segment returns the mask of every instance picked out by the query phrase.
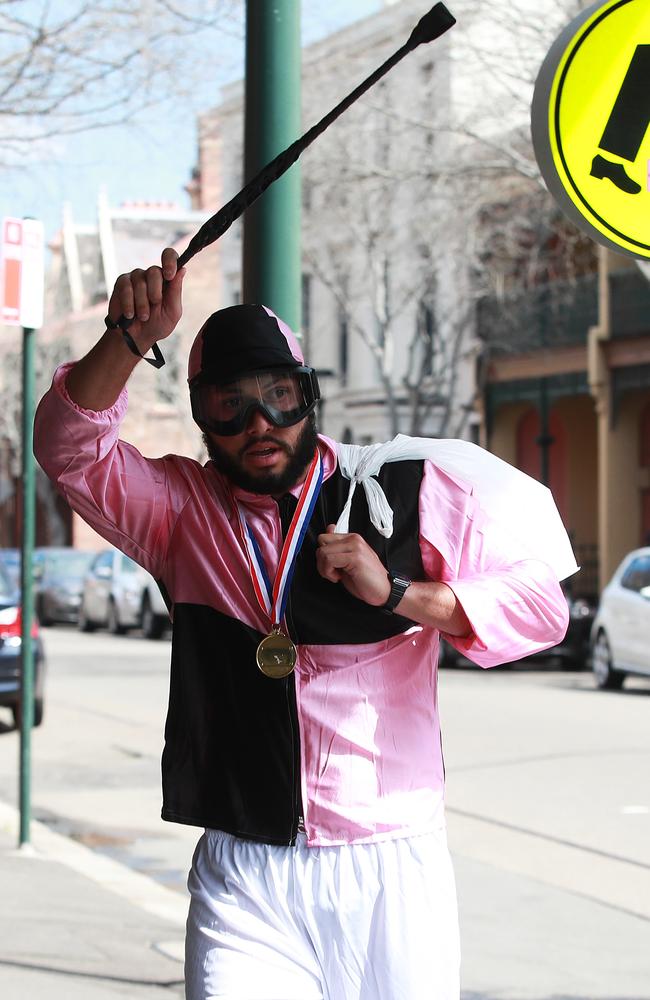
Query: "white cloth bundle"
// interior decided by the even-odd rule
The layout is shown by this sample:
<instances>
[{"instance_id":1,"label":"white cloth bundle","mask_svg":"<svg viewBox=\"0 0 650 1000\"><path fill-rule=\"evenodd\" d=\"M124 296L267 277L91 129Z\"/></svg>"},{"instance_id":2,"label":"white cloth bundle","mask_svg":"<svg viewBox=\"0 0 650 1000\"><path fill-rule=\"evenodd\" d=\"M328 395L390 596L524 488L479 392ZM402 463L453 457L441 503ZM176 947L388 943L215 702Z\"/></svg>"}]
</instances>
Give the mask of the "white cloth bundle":
<instances>
[{"instance_id":1,"label":"white cloth bundle","mask_svg":"<svg viewBox=\"0 0 650 1000\"><path fill-rule=\"evenodd\" d=\"M408 437L400 434L390 441L367 446L360 446L337 443L339 464L343 476L351 480L347 501L336 525L336 531L348 532L351 505L357 483L361 483L366 493L371 522L384 537L391 537L393 529L393 512L379 483L375 477L385 462L428 459L441 470L470 484L487 516L506 529L510 535L520 541L528 556L542 560L551 566L561 580L575 573L578 569L570 542L550 490L536 480L480 447L469 442L457 439L435 439Z\"/></svg>"}]
</instances>

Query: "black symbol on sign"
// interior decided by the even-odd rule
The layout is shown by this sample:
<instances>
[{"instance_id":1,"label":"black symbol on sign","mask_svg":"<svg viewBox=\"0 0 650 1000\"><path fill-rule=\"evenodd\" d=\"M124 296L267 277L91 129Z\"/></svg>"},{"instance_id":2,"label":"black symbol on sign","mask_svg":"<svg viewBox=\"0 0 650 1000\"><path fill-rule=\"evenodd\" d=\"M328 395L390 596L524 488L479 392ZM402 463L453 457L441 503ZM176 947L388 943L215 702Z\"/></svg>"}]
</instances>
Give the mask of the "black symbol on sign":
<instances>
[{"instance_id":1,"label":"black symbol on sign","mask_svg":"<svg viewBox=\"0 0 650 1000\"><path fill-rule=\"evenodd\" d=\"M633 163L636 159L650 121L650 45L638 45L633 56L599 144L599 149ZM597 153L592 162L591 175L599 179L607 178L621 190L630 194L638 194L642 187L629 176L623 164L614 162Z\"/></svg>"}]
</instances>

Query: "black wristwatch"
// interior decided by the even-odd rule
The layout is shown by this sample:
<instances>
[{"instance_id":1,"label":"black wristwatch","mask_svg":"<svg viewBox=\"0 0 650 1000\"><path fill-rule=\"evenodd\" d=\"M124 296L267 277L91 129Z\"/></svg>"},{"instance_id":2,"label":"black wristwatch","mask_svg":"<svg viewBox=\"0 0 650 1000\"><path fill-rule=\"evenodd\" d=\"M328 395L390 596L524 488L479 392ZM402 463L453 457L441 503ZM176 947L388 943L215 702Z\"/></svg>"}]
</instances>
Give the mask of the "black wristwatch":
<instances>
[{"instance_id":1,"label":"black wristwatch","mask_svg":"<svg viewBox=\"0 0 650 1000\"><path fill-rule=\"evenodd\" d=\"M388 613L393 613L396 606L398 605L412 581L405 576L388 571L387 575L391 585L391 591L387 601L380 609Z\"/></svg>"}]
</instances>

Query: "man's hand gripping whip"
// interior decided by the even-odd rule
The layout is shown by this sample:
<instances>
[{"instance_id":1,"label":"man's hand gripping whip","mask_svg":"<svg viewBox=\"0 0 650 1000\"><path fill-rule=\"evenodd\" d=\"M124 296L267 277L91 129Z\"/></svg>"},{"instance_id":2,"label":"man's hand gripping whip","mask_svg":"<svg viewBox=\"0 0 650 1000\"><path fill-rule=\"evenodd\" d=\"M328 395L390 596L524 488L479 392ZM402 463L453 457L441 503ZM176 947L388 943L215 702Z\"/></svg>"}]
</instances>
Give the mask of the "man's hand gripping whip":
<instances>
[{"instance_id":1,"label":"man's hand gripping whip","mask_svg":"<svg viewBox=\"0 0 650 1000\"><path fill-rule=\"evenodd\" d=\"M202 225L178 260L177 265L179 269L201 250L221 237L249 206L255 202L271 184L282 176L298 159L304 150L346 110L410 52L423 43L431 42L443 34L457 22L441 1L421 18L404 45L400 48L316 124L267 164L247 183L243 189ZM127 330L130 321L122 315L116 325L123 329L129 348L141 356ZM153 349L155 360L145 359L159 369L165 362L155 343Z\"/></svg>"}]
</instances>

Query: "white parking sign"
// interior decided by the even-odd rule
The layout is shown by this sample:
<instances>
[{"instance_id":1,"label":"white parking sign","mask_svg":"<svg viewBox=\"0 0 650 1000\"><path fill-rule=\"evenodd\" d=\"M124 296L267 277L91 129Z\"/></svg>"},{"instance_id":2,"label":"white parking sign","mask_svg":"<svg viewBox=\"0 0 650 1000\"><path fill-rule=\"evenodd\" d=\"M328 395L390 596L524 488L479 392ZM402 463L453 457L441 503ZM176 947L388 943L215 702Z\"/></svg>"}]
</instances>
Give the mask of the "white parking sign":
<instances>
[{"instance_id":1,"label":"white parking sign","mask_svg":"<svg viewBox=\"0 0 650 1000\"><path fill-rule=\"evenodd\" d=\"M33 329L41 328L43 321L44 277L44 234L42 222L30 219L4 218L2 228L2 280L0 290L2 294L0 303L2 307L1 322Z\"/></svg>"}]
</instances>

